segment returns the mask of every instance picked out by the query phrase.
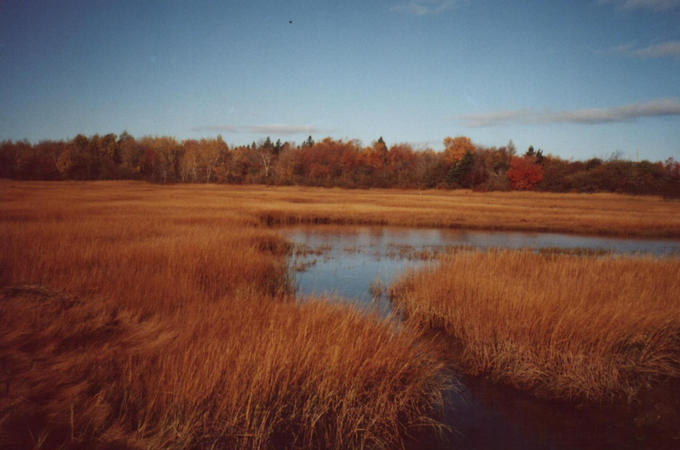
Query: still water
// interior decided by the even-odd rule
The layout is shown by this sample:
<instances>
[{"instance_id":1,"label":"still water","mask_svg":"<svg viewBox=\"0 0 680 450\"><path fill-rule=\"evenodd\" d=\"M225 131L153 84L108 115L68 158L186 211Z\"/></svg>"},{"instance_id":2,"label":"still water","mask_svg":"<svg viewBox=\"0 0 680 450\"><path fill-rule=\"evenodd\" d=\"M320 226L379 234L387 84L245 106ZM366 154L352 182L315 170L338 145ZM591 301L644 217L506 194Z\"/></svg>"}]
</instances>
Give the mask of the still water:
<instances>
[{"instance_id":1,"label":"still water","mask_svg":"<svg viewBox=\"0 0 680 450\"><path fill-rule=\"evenodd\" d=\"M384 313L389 312L389 304L383 296L374 297L379 289L410 268L416 269L436 262L433 256L458 248L489 248L530 249L537 251L618 255L639 254L680 257L680 240L635 240L550 233L499 232L381 227L331 227L315 226L284 228L281 233L296 246L289 264L293 269L298 298L314 295L328 296L333 301L350 302L363 307L378 308ZM663 433L635 425L650 406L640 407L628 405L607 406L577 405L538 399L526 393L479 378L460 375L458 389L448 392L443 421L456 431L444 434L443 439L421 438L414 443L413 448L522 449L588 449L615 448L619 449L680 448L680 423Z\"/></svg>"},{"instance_id":2,"label":"still water","mask_svg":"<svg viewBox=\"0 0 680 450\"><path fill-rule=\"evenodd\" d=\"M299 269L295 274L297 296L303 297L313 295L330 295L363 305L372 298L368 289L379 280L383 285L409 268L418 268L433 262L431 256L443 253L452 248L480 248L533 249L537 251L589 252L596 254L649 254L657 256L680 256L680 240L652 240L611 238L550 233L473 231L434 229L415 229L391 227L334 227L315 226L284 228L283 233L296 247L291 263Z\"/></svg>"}]
</instances>

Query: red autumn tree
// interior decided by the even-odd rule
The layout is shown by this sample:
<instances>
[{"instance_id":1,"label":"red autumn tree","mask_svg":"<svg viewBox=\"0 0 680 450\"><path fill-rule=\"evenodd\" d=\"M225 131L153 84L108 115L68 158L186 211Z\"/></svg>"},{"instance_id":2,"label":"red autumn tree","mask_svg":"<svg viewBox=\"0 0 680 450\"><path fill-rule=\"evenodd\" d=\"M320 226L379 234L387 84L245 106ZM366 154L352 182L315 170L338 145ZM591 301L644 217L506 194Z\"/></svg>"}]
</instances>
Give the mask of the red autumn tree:
<instances>
[{"instance_id":1,"label":"red autumn tree","mask_svg":"<svg viewBox=\"0 0 680 450\"><path fill-rule=\"evenodd\" d=\"M506 174L511 183L513 189L518 190L532 190L535 185L543 179L543 171L541 166L536 164L533 157L512 157L509 168Z\"/></svg>"}]
</instances>

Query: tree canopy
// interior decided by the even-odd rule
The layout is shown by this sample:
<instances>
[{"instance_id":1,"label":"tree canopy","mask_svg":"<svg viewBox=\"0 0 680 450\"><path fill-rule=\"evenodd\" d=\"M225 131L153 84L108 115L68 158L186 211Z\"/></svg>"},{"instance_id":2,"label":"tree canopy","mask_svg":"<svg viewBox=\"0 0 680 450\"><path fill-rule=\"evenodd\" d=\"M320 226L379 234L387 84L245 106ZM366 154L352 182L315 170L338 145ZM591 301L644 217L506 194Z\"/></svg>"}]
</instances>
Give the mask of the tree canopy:
<instances>
[{"instance_id":1,"label":"tree canopy","mask_svg":"<svg viewBox=\"0 0 680 450\"><path fill-rule=\"evenodd\" d=\"M584 161L567 161L531 147L519 157L512 141L501 147L485 147L475 144L466 136L446 137L443 141L445 151L415 150L407 143L387 144L382 136L366 147L358 141L327 138L316 141L310 136L299 145L270 137L250 145L230 146L221 138L177 140L168 136L136 138L125 132L118 136L114 134L85 136L80 134L67 141L43 141L35 145L21 140L0 142L0 177L19 179L65 180L133 179L162 183L258 183L289 185L332 186L351 188L389 187L408 188L469 188L477 190L534 190L560 192L596 192L603 191L680 197L680 163L671 158L662 162L622 160L617 154L606 160L595 158Z\"/></svg>"}]
</instances>

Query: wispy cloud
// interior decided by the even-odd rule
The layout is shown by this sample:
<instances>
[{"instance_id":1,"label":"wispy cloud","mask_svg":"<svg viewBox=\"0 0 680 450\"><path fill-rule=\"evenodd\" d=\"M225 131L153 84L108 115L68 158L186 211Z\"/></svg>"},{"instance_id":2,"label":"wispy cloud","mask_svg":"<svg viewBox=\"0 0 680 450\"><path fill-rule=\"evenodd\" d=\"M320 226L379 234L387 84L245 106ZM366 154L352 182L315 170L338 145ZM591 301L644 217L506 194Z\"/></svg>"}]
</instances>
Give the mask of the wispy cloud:
<instances>
[{"instance_id":1,"label":"wispy cloud","mask_svg":"<svg viewBox=\"0 0 680 450\"><path fill-rule=\"evenodd\" d=\"M421 16L433 14L438 14L454 8L463 2L460 0L408 0L392 7L390 11L406 14Z\"/></svg>"},{"instance_id":2,"label":"wispy cloud","mask_svg":"<svg viewBox=\"0 0 680 450\"><path fill-rule=\"evenodd\" d=\"M643 58L667 58L667 57L680 59L680 41L668 41L641 48L636 48L630 44L626 44L615 47L614 51L628 55Z\"/></svg>"},{"instance_id":3,"label":"wispy cloud","mask_svg":"<svg viewBox=\"0 0 680 450\"><path fill-rule=\"evenodd\" d=\"M431 140L413 141L407 141L403 143L410 145L411 145L413 149L420 150L429 149L441 144L442 140L438 140L430 139Z\"/></svg>"},{"instance_id":4,"label":"wispy cloud","mask_svg":"<svg viewBox=\"0 0 680 450\"><path fill-rule=\"evenodd\" d=\"M325 131L314 126L302 125L269 124L271 125L216 125L198 126L191 128L192 131L201 132L201 131L214 132L243 133L249 133L267 135L279 135L312 134L321 133Z\"/></svg>"},{"instance_id":5,"label":"wispy cloud","mask_svg":"<svg viewBox=\"0 0 680 450\"><path fill-rule=\"evenodd\" d=\"M466 125L474 127L484 127L517 124L538 124L561 123L586 124L596 124L633 121L640 118L647 117L670 116L680 116L680 99L662 98L643 103L638 103L609 108L580 109L554 112L554 111L515 110L511 111L500 111L481 114L466 115L458 116Z\"/></svg>"},{"instance_id":6,"label":"wispy cloud","mask_svg":"<svg viewBox=\"0 0 680 450\"><path fill-rule=\"evenodd\" d=\"M200 132L204 131L211 132L225 132L234 133L238 132L241 127L237 126L229 125L207 125L205 126L196 126L191 128L191 131Z\"/></svg>"},{"instance_id":7,"label":"wispy cloud","mask_svg":"<svg viewBox=\"0 0 680 450\"><path fill-rule=\"evenodd\" d=\"M680 0L598 0L597 3L602 4L612 4L621 9L628 10L647 9L657 11L665 11L680 7Z\"/></svg>"}]
</instances>

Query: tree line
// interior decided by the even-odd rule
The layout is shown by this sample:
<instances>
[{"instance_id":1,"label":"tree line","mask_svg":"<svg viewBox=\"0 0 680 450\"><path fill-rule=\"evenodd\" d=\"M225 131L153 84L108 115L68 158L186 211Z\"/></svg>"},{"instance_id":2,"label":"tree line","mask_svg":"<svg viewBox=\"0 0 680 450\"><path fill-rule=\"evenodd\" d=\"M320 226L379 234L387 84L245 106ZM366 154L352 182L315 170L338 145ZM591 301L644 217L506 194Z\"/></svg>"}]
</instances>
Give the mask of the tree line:
<instances>
[{"instance_id":1,"label":"tree line","mask_svg":"<svg viewBox=\"0 0 680 450\"><path fill-rule=\"evenodd\" d=\"M444 138L444 151L414 150L411 145L403 143L388 146L382 137L365 147L357 140L341 140L328 137L316 142L310 137L299 145L269 138L249 145L230 146L220 137L207 139L179 141L171 137L144 137L137 139L125 132L118 136L114 134L86 136L80 134L67 141L46 140L33 145L26 141L5 141L0 143L0 178L39 180L99 180L132 179L163 183L208 183L300 185L353 188L469 188L482 191L507 190L536 190L558 192L615 192L680 197L680 163L671 158L662 162L624 160L616 155L606 159L594 158L584 161L566 160L529 147L525 152L518 152L511 141L503 147L481 147L464 136Z\"/></svg>"}]
</instances>

